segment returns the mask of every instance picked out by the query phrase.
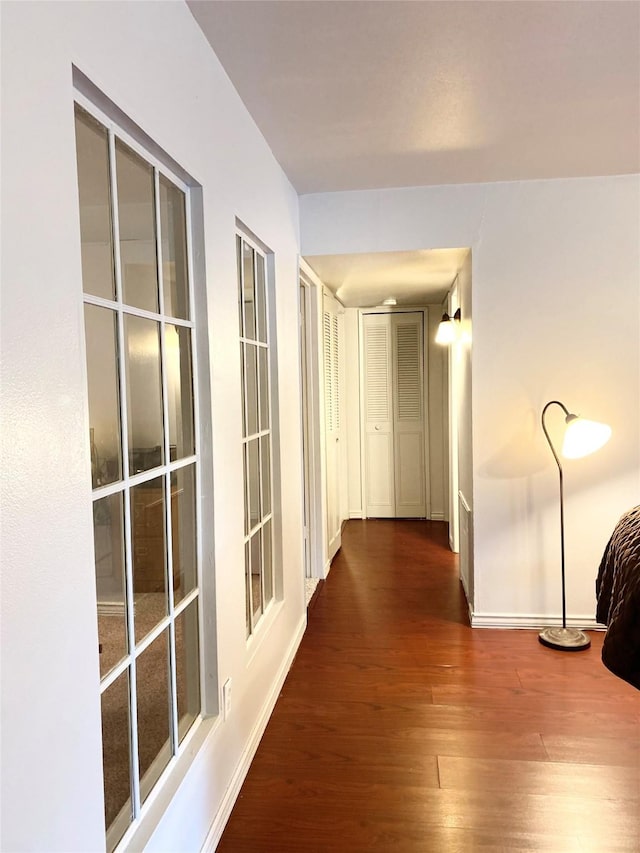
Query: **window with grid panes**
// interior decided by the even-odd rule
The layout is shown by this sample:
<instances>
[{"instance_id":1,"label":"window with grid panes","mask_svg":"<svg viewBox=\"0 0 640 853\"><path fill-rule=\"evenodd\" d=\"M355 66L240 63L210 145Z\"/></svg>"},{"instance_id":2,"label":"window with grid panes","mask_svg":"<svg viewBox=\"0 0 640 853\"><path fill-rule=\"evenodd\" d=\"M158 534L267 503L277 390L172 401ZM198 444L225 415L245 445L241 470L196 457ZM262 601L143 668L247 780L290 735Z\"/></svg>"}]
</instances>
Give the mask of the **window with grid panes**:
<instances>
[{"instance_id":1,"label":"window with grid panes","mask_svg":"<svg viewBox=\"0 0 640 853\"><path fill-rule=\"evenodd\" d=\"M75 114L85 326L101 696L106 839L111 851L141 812L145 799L179 750L179 746L201 711L199 635L198 502L199 462L193 356L195 330L189 254L189 189L90 105L76 105Z\"/></svg>"},{"instance_id":2,"label":"window with grid panes","mask_svg":"<svg viewBox=\"0 0 640 853\"><path fill-rule=\"evenodd\" d=\"M239 297L240 354L242 373L243 408L243 430L244 500L245 518L244 535L247 637L251 635L274 595L273 550L272 439L270 382L269 319L267 268L265 253L242 235L236 235Z\"/></svg>"}]
</instances>

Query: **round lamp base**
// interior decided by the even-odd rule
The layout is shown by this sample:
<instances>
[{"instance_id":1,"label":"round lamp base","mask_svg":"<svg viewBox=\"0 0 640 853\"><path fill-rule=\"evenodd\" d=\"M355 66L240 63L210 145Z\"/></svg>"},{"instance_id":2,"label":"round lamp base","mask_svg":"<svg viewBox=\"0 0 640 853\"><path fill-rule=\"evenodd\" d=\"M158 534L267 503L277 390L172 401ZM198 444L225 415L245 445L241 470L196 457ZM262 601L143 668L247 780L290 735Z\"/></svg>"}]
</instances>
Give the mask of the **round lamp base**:
<instances>
[{"instance_id":1,"label":"round lamp base","mask_svg":"<svg viewBox=\"0 0 640 853\"><path fill-rule=\"evenodd\" d=\"M550 627L543 630L539 635L539 642L545 646L558 650L571 651L587 650L591 644L590 640L584 632L573 628Z\"/></svg>"}]
</instances>

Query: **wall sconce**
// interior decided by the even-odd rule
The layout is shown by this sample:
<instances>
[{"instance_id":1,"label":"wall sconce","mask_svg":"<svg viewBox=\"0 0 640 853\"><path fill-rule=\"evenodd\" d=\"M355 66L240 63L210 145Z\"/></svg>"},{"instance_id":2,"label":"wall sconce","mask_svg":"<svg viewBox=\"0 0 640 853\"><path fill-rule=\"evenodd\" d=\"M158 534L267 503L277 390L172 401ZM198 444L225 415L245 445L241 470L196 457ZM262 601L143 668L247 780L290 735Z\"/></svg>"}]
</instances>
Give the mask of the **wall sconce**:
<instances>
[{"instance_id":1,"label":"wall sconce","mask_svg":"<svg viewBox=\"0 0 640 853\"><path fill-rule=\"evenodd\" d=\"M598 450L609 440L612 431L608 425L587 420L569 412L563 403L553 399L544 406L541 419L543 430L559 469L560 501L561 568L562 608L562 627L548 627L539 634L539 640L543 645L557 650L576 651L587 649L590 645L590 640L584 632L574 628L566 628L565 572L563 472L559 457L552 443L545 424L545 415L549 407L553 405L560 406L564 412L566 427L561 454L567 458L580 458Z\"/></svg>"},{"instance_id":2,"label":"wall sconce","mask_svg":"<svg viewBox=\"0 0 640 853\"><path fill-rule=\"evenodd\" d=\"M459 307L451 318L446 312L443 315L436 334L435 342L442 345L448 345L453 343L457 340L459 333L459 324L461 320L461 311Z\"/></svg>"}]
</instances>

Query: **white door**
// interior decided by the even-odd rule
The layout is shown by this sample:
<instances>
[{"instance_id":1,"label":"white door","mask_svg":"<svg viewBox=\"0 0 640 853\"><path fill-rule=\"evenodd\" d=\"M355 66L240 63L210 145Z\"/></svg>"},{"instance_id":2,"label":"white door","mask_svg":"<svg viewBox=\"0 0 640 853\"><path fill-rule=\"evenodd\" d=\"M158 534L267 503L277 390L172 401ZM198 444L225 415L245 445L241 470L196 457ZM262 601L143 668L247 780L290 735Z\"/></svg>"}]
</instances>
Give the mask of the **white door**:
<instances>
[{"instance_id":1,"label":"white door","mask_svg":"<svg viewBox=\"0 0 640 853\"><path fill-rule=\"evenodd\" d=\"M365 501L365 514L369 517L426 517L424 382L423 353L423 312L399 313L369 314L363 316L363 341Z\"/></svg>"},{"instance_id":2,"label":"white door","mask_svg":"<svg viewBox=\"0 0 640 853\"><path fill-rule=\"evenodd\" d=\"M307 286L301 281L299 286L300 304L299 325L300 331L301 377L302 425L303 469L303 529L304 563L305 577L311 577L310 524L311 491L310 484L311 477L310 454L310 423L308 382L309 372L308 355L309 351L308 340L308 299Z\"/></svg>"},{"instance_id":3,"label":"white door","mask_svg":"<svg viewBox=\"0 0 640 853\"><path fill-rule=\"evenodd\" d=\"M364 316L364 446L366 497L366 515L370 517L395 517L395 507L393 409L392 378L392 332L389 314L370 314Z\"/></svg>"},{"instance_id":4,"label":"white door","mask_svg":"<svg viewBox=\"0 0 640 853\"><path fill-rule=\"evenodd\" d=\"M338 303L325 293L323 301L323 345L325 408L326 481L327 507L327 534L328 556L329 562L341 546L340 489L340 436L341 422L339 376L339 328Z\"/></svg>"}]
</instances>

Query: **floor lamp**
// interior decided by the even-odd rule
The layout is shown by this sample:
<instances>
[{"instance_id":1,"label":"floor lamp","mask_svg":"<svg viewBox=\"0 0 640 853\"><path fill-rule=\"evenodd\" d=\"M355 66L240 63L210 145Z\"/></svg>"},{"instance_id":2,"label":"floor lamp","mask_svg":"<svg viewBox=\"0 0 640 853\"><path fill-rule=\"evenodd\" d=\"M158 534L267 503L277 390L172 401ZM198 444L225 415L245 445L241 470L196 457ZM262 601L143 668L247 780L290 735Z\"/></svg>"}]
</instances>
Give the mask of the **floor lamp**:
<instances>
[{"instance_id":1,"label":"floor lamp","mask_svg":"<svg viewBox=\"0 0 640 853\"><path fill-rule=\"evenodd\" d=\"M567 628L566 622L564 516L563 475L562 465L546 428L545 416L550 406L555 405L560 406L564 412L566 426L561 454L567 458L580 458L598 450L607 442L611 435L611 428L604 424L587 420L569 412L563 403L553 399L544 406L541 418L543 431L559 469L560 504L561 560L562 602L562 627L548 627L539 634L539 640L543 645L555 649L567 651L577 651L587 649L590 645L590 640L584 632L574 628Z\"/></svg>"}]
</instances>

